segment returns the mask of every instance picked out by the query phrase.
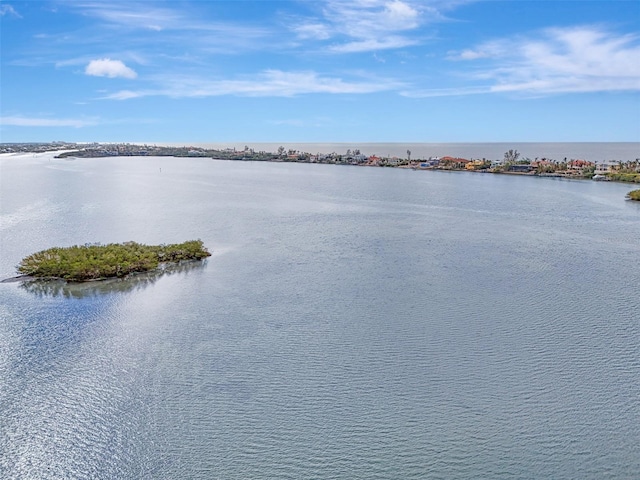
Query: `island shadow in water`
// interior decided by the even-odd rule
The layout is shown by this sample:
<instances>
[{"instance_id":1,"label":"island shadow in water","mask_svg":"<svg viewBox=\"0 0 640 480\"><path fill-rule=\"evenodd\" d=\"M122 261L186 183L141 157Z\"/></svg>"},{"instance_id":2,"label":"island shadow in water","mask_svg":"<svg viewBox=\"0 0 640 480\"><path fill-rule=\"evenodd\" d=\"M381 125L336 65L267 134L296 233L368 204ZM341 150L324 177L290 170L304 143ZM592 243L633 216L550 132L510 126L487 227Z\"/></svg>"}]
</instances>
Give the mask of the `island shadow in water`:
<instances>
[{"instance_id":1,"label":"island shadow in water","mask_svg":"<svg viewBox=\"0 0 640 480\"><path fill-rule=\"evenodd\" d=\"M23 282L20 287L32 294L42 297L47 296L81 299L87 297L106 295L118 292L124 293L136 290L141 290L152 285L160 278L167 275L182 274L192 271L202 269L207 265L207 259L201 260L186 261L171 265L166 265L154 271L130 275L124 278L112 278L101 280L85 282L68 282L61 280L32 279Z\"/></svg>"}]
</instances>

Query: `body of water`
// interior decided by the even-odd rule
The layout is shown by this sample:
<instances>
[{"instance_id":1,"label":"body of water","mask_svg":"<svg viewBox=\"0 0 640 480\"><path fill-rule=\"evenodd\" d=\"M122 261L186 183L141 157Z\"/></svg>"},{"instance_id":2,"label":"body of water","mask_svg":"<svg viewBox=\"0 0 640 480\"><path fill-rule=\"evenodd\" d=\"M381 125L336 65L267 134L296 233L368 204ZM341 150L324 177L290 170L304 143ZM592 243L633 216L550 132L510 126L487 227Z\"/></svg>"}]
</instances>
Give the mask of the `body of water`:
<instances>
[{"instance_id":1,"label":"body of water","mask_svg":"<svg viewBox=\"0 0 640 480\"><path fill-rule=\"evenodd\" d=\"M204 264L185 264L162 275L143 275L129 280L77 285L0 283L0 478L189 478L252 479L543 478L566 479L638 478L640 463L640 204L623 199L631 185L518 176L338 166L138 157L98 159L54 159L52 154L0 157L1 278L11 277L20 258L46 247L133 240L154 245L200 238L214 253Z\"/></svg>"}]
</instances>

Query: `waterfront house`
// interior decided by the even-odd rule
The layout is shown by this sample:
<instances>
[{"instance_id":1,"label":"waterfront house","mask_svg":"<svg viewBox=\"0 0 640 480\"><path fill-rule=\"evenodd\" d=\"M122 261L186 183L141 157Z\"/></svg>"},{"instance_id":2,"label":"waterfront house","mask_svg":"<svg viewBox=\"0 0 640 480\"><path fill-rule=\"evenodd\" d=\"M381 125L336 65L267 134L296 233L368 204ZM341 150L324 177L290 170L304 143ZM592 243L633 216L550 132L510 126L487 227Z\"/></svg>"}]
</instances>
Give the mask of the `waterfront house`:
<instances>
[{"instance_id":1,"label":"waterfront house","mask_svg":"<svg viewBox=\"0 0 640 480\"><path fill-rule=\"evenodd\" d=\"M538 168L542 168L551 167L555 165L554 163L544 159L540 160L536 160L532 162L531 163L532 166Z\"/></svg>"},{"instance_id":2,"label":"waterfront house","mask_svg":"<svg viewBox=\"0 0 640 480\"><path fill-rule=\"evenodd\" d=\"M433 168L438 166L440 161L439 157L430 157L430 158L426 160L422 160L418 161L419 165L419 168Z\"/></svg>"},{"instance_id":3,"label":"waterfront house","mask_svg":"<svg viewBox=\"0 0 640 480\"><path fill-rule=\"evenodd\" d=\"M587 160L581 160L577 159L575 160L571 159L567 164L567 167L569 170L580 171L594 166L593 162L585 161Z\"/></svg>"},{"instance_id":4,"label":"waterfront house","mask_svg":"<svg viewBox=\"0 0 640 480\"><path fill-rule=\"evenodd\" d=\"M530 164L513 164L515 165L510 165L508 170L509 172L520 173L529 173L535 170L534 166Z\"/></svg>"},{"instance_id":5,"label":"waterfront house","mask_svg":"<svg viewBox=\"0 0 640 480\"><path fill-rule=\"evenodd\" d=\"M619 169L619 162L609 161L604 161L602 162L596 162L595 169L595 174L601 174L614 172Z\"/></svg>"},{"instance_id":6,"label":"waterfront house","mask_svg":"<svg viewBox=\"0 0 640 480\"><path fill-rule=\"evenodd\" d=\"M477 159L479 160L473 160L466 164L465 167L466 170L479 170L483 169L487 167L487 164L482 160Z\"/></svg>"},{"instance_id":7,"label":"waterfront house","mask_svg":"<svg viewBox=\"0 0 640 480\"><path fill-rule=\"evenodd\" d=\"M450 169L461 169L466 168L466 165L471 161L467 159L455 157L448 156L440 157L439 165L441 168Z\"/></svg>"}]
</instances>

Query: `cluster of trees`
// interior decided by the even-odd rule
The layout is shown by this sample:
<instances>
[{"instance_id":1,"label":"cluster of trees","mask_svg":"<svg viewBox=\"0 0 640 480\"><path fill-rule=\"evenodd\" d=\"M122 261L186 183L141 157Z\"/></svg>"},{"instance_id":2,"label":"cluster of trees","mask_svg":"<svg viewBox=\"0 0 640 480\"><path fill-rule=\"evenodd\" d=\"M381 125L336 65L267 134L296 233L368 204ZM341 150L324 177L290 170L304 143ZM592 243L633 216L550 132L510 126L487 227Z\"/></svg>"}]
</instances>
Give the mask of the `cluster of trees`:
<instances>
[{"instance_id":1,"label":"cluster of trees","mask_svg":"<svg viewBox=\"0 0 640 480\"><path fill-rule=\"evenodd\" d=\"M211 255L200 240L193 240L178 244L151 246L141 244L134 242L127 242L120 244L88 244L63 248L55 247L35 253L24 258L18 266L18 273L35 277L60 278L69 281L83 281L113 277L123 277L131 273L144 272L156 269L161 263L203 259Z\"/></svg>"},{"instance_id":2,"label":"cluster of trees","mask_svg":"<svg viewBox=\"0 0 640 480\"><path fill-rule=\"evenodd\" d=\"M636 183L640 183L640 173L620 173L616 172L614 173L608 173L607 176L610 180L623 182Z\"/></svg>"},{"instance_id":3,"label":"cluster of trees","mask_svg":"<svg viewBox=\"0 0 640 480\"><path fill-rule=\"evenodd\" d=\"M622 162L618 162L615 172L607 173L609 178L614 181L618 181L636 183L640 183L640 159L636 159L635 161Z\"/></svg>"},{"instance_id":4,"label":"cluster of trees","mask_svg":"<svg viewBox=\"0 0 640 480\"><path fill-rule=\"evenodd\" d=\"M565 173L579 174L590 179L594 174L595 170L595 164L578 160L569 161L566 157L561 161L545 158L532 160L527 157L521 157L521 153L516 150L511 149L504 153L503 162L501 166L496 167L495 171L509 171L513 165L532 165L531 171L538 174L557 173ZM574 162L583 162L582 167L576 170Z\"/></svg>"},{"instance_id":5,"label":"cluster of trees","mask_svg":"<svg viewBox=\"0 0 640 480\"><path fill-rule=\"evenodd\" d=\"M619 161L617 166L617 170L622 173L636 173L640 172L640 158L630 161L625 162Z\"/></svg>"},{"instance_id":6,"label":"cluster of trees","mask_svg":"<svg viewBox=\"0 0 640 480\"><path fill-rule=\"evenodd\" d=\"M520 156L520 153L516 150L511 149L504 153L504 163L507 164L512 164L517 162Z\"/></svg>"}]
</instances>

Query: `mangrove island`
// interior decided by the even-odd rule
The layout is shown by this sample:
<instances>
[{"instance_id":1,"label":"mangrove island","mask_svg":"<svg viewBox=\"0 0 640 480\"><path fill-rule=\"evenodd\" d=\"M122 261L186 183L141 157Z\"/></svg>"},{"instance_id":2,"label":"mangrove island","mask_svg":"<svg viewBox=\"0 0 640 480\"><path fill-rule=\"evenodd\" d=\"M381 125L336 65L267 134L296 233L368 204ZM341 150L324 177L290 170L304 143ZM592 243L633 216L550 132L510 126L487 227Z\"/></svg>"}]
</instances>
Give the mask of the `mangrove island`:
<instances>
[{"instance_id":1,"label":"mangrove island","mask_svg":"<svg viewBox=\"0 0 640 480\"><path fill-rule=\"evenodd\" d=\"M201 240L191 240L183 243L152 246L131 242L104 245L94 244L77 245L63 248L55 247L35 253L24 258L17 267L18 272L23 275L31 277L50 279L61 279L73 282L82 282L117 277L121 278L134 273L140 273L154 270L165 264L193 260L201 260L211 255Z\"/></svg>"},{"instance_id":2,"label":"mangrove island","mask_svg":"<svg viewBox=\"0 0 640 480\"><path fill-rule=\"evenodd\" d=\"M640 189L638 189L636 190L631 191L627 194L627 198L631 200L640 201Z\"/></svg>"}]
</instances>

